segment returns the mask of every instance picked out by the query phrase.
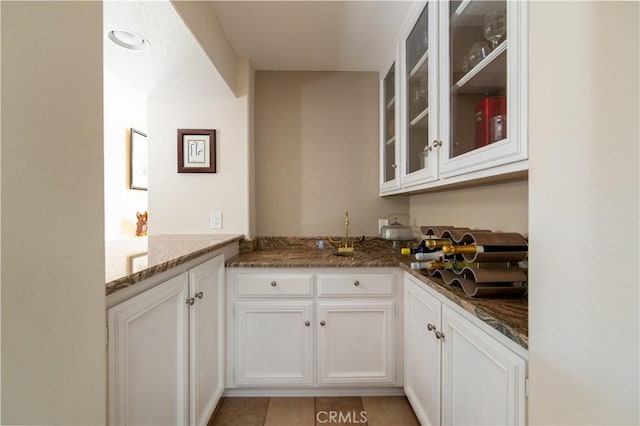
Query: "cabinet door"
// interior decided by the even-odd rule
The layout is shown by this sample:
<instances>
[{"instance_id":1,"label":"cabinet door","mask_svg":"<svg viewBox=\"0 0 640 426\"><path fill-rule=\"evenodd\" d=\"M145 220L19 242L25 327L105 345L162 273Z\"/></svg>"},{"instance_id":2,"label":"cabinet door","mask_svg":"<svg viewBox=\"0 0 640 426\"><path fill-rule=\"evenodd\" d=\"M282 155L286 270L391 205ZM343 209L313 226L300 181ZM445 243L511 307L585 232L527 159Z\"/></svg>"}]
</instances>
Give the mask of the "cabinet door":
<instances>
[{"instance_id":1,"label":"cabinet door","mask_svg":"<svg viewBox=\"0 0 640 426\"><path fill-rule=\"evenodd\" d=\"M399 61L398 50L394 49L390 64L386 66L383 73L381 73L380 90L380 111L381 123L380 127L381 143L380 160L381 166L380 175L381 179L380 186L380 192L382 193L399 188L399 170L398 166L399 154L399 139L400 141L398 121L399 116L398 99L399 76L397 70Z\"/></svg>"},{"instance_id":2,"label":"cabinet door","mask_svg":"<svg viewBox=\"0 0 640 426\"><path fill-rule=\"evenodd\" d=\"M392 301L368 302L318 302L319 384L346 385L371 384L394 384L394 347L393 324L394 306Z\"/></svg>"},{"instance_id":3,"label":"cabinet door","mask_svg":"<svg viewBox=\"0 0 640 426\"><path fill-rule=\"evenodd\" d=\"M407 278L405 282L405 342L405 370L404 385L405 393L421 423L425 425L440 425L441 375L441 341L435 338L435 330L441 330L441 303Z\"/></svg>"},{"instance_id":4,"label":"cabinet door","mask_svg":"<svg viewBox=\"0 0 640 426\"><path fill-rule=\"evenodd\" d=\"M108 354L109 400L109 411L108 420L110 425L171 425L188 423L187 399L188 379L188 306L186 302L188 295L188 278L186 273L174 278L108 310L109 342Z\"/></svg>"},{"instance_id":5,"label":"cabinet door","mask_svg":"<svg viewBox=\"0 0 640 426\"><path fill-rule=\"evenodd\" d=\"M476 0L442 2L440 9L440 32L442 54L440 62L441 90L441 111L445 111L440 127L440 134L443 141L440 172L442 177L448 177L513 163L527 158L526 112L526 44L525 39L527 22L524 15L525 2Z\"/></svg>"},{"instance_id":6,"label":"cabinet door","mask_svg":"<svg viewBox=\"0 0 640 426\"><path fill-rule=\"evenodd\" d=\"M526 364L524 360L500 344L460 315L447 307L443 307L443 367L442 425L516 425L525 423L525 397L524 390L526 374Z\"/></svg>"},{"instance_id":7,"label":"cabinet door","mask_svg":"<svg viewBox=\"0 0 640 426\"><path fill-rule=\"evenodd\" d=\"M190 419L192 425L205 425L211 416L224 389L224 351L224 325L222 315L224 311L224 256L221 255L194 268L189 273L189 295L195 299L195 303L190 307Z\"/></svg>"},{"instance_id":8,"label":"cabinet door","mask_svg":"<svg viewBox=\"0 0 640 426\"><path fill-rule=\"evenodd\" d=\"M401 53L402 63L402 76L401 83L402 103L401 118L402 116L401 181L402 188L435 180L438 176L438 152L436 140L438 132L437 77L438 44L437 21L437 1L417 2L418 9L414 8L414 24L407 27L402 35Z\"/></svg>"},{"instance_id":9,"label":"cabinet door","mask_svg":"<svg viewBox=\"0 0 640 426\"><path fill-rule=\"evenodd\" d=\"M237 302L235 306L236 312L236 382L237 386L250 385L285 386L312 384L312 348L312 301L252 301L250 302Z\"/></svg>"}]
</instances>

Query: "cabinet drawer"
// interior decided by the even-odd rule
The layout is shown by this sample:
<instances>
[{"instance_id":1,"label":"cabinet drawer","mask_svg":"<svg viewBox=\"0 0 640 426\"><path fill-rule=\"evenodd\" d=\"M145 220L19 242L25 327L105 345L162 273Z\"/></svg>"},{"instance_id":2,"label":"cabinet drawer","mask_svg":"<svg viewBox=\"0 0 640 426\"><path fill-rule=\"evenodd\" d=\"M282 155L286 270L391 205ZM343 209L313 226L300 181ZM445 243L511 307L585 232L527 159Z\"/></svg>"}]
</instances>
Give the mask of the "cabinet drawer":
<instances>
[{"instance_id":1,"label":"cabinet drawer","mask_svg":"<svg viewBox=\"0 0 640 426\"><path fill-rule=\"evenodd\" d=\"M318 276L318 296L393 296L394 288L394 278L393 274L322 274Z\"/></svg>"},{"instance_id":2,"label":"cabinet drawer","mask_svg":"<svg viewBox=\"0 0 640 426\"><path fill-rule=\"evenodd\" d=\"M281 275L264 275L242 274L236 276L235 283L235 293L237 297L270 296L278 297L287 296L312 296L313 292L312 288L313 276L309 274Z\"/></svg>"}]
</instances>

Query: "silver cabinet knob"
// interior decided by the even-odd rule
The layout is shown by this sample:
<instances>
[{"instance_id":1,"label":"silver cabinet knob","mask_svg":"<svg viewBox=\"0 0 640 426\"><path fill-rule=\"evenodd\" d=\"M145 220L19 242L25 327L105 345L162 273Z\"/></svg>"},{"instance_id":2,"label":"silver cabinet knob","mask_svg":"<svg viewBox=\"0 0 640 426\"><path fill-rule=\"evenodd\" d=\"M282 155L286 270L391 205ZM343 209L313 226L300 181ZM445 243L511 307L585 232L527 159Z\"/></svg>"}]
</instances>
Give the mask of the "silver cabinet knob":
<instances>
[{"instance_id":1,"label":"silver cabinet knob","mask_svg":"<svg viewBox=\"0 0 640 426\"><path fill-rule=\"evenodd\" d=\"M310 325L310 321L305 321L305 326L309 327Z\"/></svg>"},{"instance_id":2,"label":"silver cabinet knob","mask_svg":"<svg viewBox=\"0 0 640 426\"><path fill-rule=\"evenodd\" d=\"M277 282L275 281L273 281L270 283L272 287L275 287L277 284Z\"/></svg>"},{"instance_id":3,"label":"silver cabinet knob","mask_svg":"<svg viewBox=\"0 0 640 426\"><path fill-rule=\"evenodd\" d=\"M442 332L438 331L436 331L435 334L436 338L439 339L444 339L444 334Z\"/></svg>"},{"instance_id":4,"label":"silver cabinet knob","mask_svg":"<svg viewBox=\"0 0 640 426\"><path fill-rule=\"evenodd\" d=\"M323 319L321 322L320 320L320 325L323 326L327 325L326 324L326 323Z\"/></svg>"},{"instance_id":5,"label":"silver cabinet knob","mask_svg":"<svg viewBox=\"0 0 640 426\"><path fill-rule=\"evenodd\" d=\"M360 284L360 283L357 279L354 283L354 286L359 286Z\"/></svg>"},{"instance_id":6,"label":"silver cabinet knob","mask_svg":"<svg viewBox=\"0 0 640 426\"><path fill-rule=\"evenodd\" d=\"M186 301L187 304L190 305L194 305L195 301L195 298L191 297L193 298L188 298Z\"/></svg>"},{"instance_id":7,"label":"silver cabinet knob","mask_svg":"<svg viewBox=\"0 0 640 426\"><path fill-rule=\"evenodd\" d=\"M203 293L201 290L199 293L198 291L195 295L196 298L202 299L203 297Z\"/></svg>"},{"instance_id":8,"label":"silver cabinet knob","mask_svg":"<svg viewBox=\"0 0 640 426\"><path fill-rule=\"evenodd\" d=\"M396 164L392 164L391 166L394 170L395 168L396 170L397 166Z\"/></svg>"},{"instance_id":9,"label":"silver cabinet knob","mask_svg":"<svg viewBox=\"0 0 640 426\"><path fill-rule=\"evenodd\" d=\"M436 326L431 323L428 323L427 326L428 331L432 331L435 330Z\"/></svg>"},{"instance_id":10,"label":"silver cabinet knob","mask_svg":"<svg viewBox=\"0 0 640 426\"><path fill-rule=\"evenodd\" d=\"M438 140L434 140L432 146L434 148L441 146L442 146L442 141Z\"/></svg>"}]
</instances>

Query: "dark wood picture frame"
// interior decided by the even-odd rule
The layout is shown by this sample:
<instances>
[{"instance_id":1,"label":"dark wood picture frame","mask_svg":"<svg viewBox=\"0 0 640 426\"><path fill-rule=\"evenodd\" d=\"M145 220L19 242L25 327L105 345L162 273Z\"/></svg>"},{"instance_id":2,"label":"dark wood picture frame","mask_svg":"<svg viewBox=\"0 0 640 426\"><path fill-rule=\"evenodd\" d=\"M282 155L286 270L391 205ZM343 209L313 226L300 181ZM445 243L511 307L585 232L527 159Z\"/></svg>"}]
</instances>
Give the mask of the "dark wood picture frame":
<instances>
[{"instance_id":1,"label":"dark wood picture frame","mask_svg":"<svg viewBox=\"0 0 640 426\"><path fill-rule=\"evenodd\" d=\"M129 189L142 190L148 191L148 143L146 134L133 128L130 128L129 137L130 164L129 171Z\"/></svg>"},{"instance_id":2,"label":"dark wood picture frame","mask_svg":"<svg viewBox=\"0 0 640 426\"><path fill-rule=\"evenodd\" d=\"M211 129L178 129L177 134L177 151L178 173L216 173L216 131Z\"/></svg>"}]
</instances>

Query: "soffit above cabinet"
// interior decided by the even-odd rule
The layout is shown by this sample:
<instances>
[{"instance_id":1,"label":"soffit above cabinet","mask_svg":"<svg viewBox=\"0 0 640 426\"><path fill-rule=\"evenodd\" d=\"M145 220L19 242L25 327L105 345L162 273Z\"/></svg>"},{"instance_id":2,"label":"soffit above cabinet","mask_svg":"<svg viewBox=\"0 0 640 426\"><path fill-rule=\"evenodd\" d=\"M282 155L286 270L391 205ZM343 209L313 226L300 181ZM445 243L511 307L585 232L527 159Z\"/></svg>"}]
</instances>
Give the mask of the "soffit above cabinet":
<instances>
[{"instance_id":1,"label":"soffit above cabinet","mask_svg":"<svg viewBox=\"0 0 640 426\"><path fill-rule=\"evenodd\" d=\"M413 2L409 1L211 1L212 6L238 56L249 58L256 70L297 71L380 71L406 19Z\"/></svg>"},{"instance_id":2,"label":"soffit above cabinet","mask_svg":"<svg viewBox=\"0 0 640 426\"><path fill-rule=\"evenodd\" d=\"M103 2L104 56L104 68L112 73L121 80L145 95L160 95L179 94L187 96L195 96L204 93L219 97L232 97L232 92L169 1L117 1L111 0ZM121 48L107 39L106 33L112 29L125 30L139 34L147 39L151 46L149 50L132 51Z\"/></svg>"}]
</instances>

